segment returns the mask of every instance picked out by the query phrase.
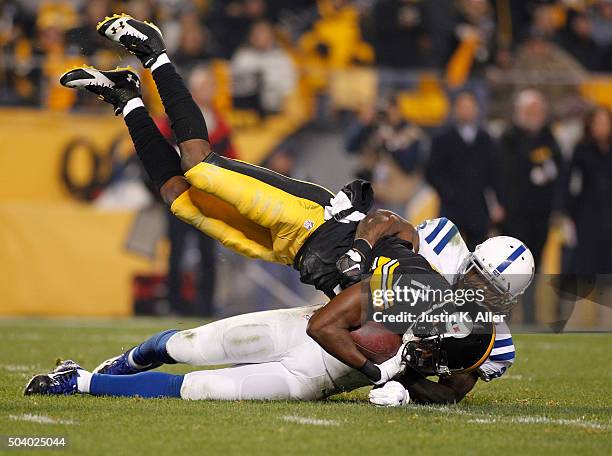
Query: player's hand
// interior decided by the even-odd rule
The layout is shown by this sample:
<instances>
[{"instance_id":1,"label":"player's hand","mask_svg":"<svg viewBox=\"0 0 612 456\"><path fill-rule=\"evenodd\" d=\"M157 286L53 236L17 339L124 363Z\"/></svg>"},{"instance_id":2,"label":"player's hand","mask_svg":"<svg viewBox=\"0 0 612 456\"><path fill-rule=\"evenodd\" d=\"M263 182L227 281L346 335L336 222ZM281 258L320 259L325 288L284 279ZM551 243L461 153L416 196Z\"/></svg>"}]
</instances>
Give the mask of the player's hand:
<instances>
[{"instance_id":1,"label":"player's hand","mask_svg":"<svg viewBox=\"0 0 612 456\"><path fill-rule=\"evenodd\" d=\"M395 355L388 360L380 364L375 365L380 369L381 377L379 381L375 382L376 385L382 385L386 383L392 379L396 376L404 372L406 368L406 364L404 359L402 355L406 344L402 344Z\"/></svg>"},{"instance_id":2,"label":"player's hand","mask_svg":"<svg viewBox=\"0 0 612 456\"><path fill-rule=\"evenodd\" d=\"M409 393L402 384L396 381L391 381L386 383L383 387L372 389L369 393L369 400L373 405L390 407L407 405L410 401L410 397Z\"/></svg>"},{"instance_id":3,"label":"player's hand","mask_svg":"<svg viewBox=\"0 0 612 456\"><path fill-rule=\"evenodd\" d=\"M351 285L360 281L366 267L366 259L357 249L350 249L338 259L336 266L341 275L340 284L343 289L347 288Z\"/></svg>"}]
</instances>

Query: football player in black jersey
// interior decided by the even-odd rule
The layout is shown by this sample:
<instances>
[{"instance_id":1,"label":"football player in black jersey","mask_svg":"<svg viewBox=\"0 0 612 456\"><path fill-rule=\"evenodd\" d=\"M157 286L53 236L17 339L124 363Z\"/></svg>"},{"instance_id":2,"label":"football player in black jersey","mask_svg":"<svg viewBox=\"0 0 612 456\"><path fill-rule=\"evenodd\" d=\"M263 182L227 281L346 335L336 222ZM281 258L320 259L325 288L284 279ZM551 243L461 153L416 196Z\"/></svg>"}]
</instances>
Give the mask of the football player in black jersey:
<instances>
[{"instance_id":1,"label":"football player in black jersey","mask_svg":"<svg viewBox=\"0 0 612 456\"><path fill-rule=\"evenodd\" d=\"M126 15L117 15L106 19L98 25L98 33L136 55L146 68L150 68L181 152L180 157L159 131L143 104L138 76L129 69L101 71L91 67L80 67L64 73L59 82L66 87L87 90L113 105L116 114L122 114L131 136L137 153L150 177L175 215L230 248L246 256L293 266L300 271L302 282L313 285L330 297L362 278L372 244L366 237L354 241L359 222L365 219L373 200L373 193L369 183L357 180L347 185L336 195L318 185L289 178L264 168L219 156L210 149L205 119L169 58L159 29L152 24L136 20ZM366 218L360 226L381 235L398 235L411 242L418 238L408 221L399 230L395 222L402 218L390 213Z\"/></svg>"}]
</instances>

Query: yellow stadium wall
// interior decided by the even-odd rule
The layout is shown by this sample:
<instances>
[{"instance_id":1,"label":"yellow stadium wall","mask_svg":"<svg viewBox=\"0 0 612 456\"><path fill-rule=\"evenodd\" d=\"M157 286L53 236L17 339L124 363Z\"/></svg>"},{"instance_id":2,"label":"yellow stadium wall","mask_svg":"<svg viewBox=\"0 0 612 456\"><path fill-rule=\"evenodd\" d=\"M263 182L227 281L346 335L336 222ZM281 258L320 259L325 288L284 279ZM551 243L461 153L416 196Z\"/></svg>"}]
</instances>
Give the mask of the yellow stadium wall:
<instances>
[{"instance_id":1,"label":"yellow stadium wall","mask_svg":"<svg viewBox=\"0 0 612 456\"><path fill-rule=\"evenodd\" d=\"M124 124L111 116L94 116L24 110L0 110L0 275L2 283L0 302L0 315L64 315L87 316L123 316L132 314L131 282L135 274L149 272L157 267L153 262L131 254L125 250L124 243L136 213L126 211L100 211L89 205L77 201L67 193L60 179L60 167L62 154L67 145L78 137L86 138L101 150L106 150L112 141L125 130ZM76 176L87 176L90 168L86 160L82 164L77 161L73 170Z\"/></svg>"}]
</instances>

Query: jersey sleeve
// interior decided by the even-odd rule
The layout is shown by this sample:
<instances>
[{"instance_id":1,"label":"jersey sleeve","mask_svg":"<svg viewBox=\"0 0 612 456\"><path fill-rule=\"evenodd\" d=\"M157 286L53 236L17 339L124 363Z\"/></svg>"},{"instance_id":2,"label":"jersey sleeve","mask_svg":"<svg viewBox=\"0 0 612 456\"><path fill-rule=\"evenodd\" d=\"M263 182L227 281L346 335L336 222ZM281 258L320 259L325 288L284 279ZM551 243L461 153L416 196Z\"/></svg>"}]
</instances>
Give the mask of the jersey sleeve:
<instances>
[{"instance_id":1,"label":"jersey sleeve","mask_svg":"<svg viewBox=\"0 0 612 456\"><path fill-rule=\"evenodd\" d=\"M419 249L418 253L424 257L436 271L443 275L448 282L452 285L457 279L460 267L469 252L465 243L457 227L453 222L446 218L442 217L425 221L416 227L417 232L419 236Z\"/></svg>"},{"instance_id":2,"label":"jersey sleeve","mask_svg":"<svg viewBox=\"0 0 612 456\"><path fill-rule=\"evenodd\" d=\"M500 377L511 367L515 360L515 349L510 331L506 323L501 323L496 325L496 333L494 345L490 355L487 359L478 369L478 373L481 379L487 382Z\"/></svg>"}]
</instances>

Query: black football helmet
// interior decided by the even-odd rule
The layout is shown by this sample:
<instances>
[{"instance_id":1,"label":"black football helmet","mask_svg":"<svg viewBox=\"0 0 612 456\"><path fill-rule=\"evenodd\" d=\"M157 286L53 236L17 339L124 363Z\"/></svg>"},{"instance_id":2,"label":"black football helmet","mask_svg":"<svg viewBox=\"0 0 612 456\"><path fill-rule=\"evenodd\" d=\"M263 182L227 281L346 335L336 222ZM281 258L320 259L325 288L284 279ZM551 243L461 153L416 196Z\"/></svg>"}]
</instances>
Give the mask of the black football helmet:
<instances>
[{"instance_id":1,"label":"black football helmet","mask_svg":"<svg viewBox=\"0 0 612 456\"><path fill-rule=\"evenodd\" d=\"M478 368L488 357L492 350L495 339L495 325L491 323L472 323L463 325L448 324L444 332L423 337L414 337L407 343L403 354L406 364L424 375L448 376L470 372Z\"/></svg>"}]
</instances>

